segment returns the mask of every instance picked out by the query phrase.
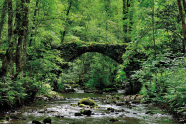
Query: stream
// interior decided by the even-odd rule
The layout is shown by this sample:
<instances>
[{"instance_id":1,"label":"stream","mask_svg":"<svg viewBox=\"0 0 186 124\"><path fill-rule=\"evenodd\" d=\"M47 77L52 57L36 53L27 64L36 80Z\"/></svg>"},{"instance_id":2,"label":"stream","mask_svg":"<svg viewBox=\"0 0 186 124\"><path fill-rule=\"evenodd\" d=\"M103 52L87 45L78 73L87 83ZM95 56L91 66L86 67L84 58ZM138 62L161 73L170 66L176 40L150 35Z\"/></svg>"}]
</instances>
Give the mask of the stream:
<instances>
[{"instance_id":1,"label":"stream","mask_svg":"<svg viewBox=\"0 0 186 124\"><path fill-rule=\"evenodd\" d=\"M100 99L97 99L106 95L104 94L98 94L84 93L80 91L75 93L63 94L65 100L40 101L38 101L34 103L29 106L25 106L14 112L13 115L15 115L21 118L25 118L27 120L12 120L4 122L2 123L24 124L32 124L32 120L37 120L41 122L42 122L43 119L47 117L51 117L52 121L52 124L73 124L71 123L78 124L97 124L95 123L104 124L109 124L113 123L108 120L113 117L118 119L120 121L114 122L114 124L171 124L178 124L172 117L172 116L160 109L152 106L150 107L149 108L147 104L132 104L132 108L129 108L125 106L117 106L114 104L106 104L98 100ZM75 113L80 112L81 108L77 106L75 107L71 106L71 104L77 104L80 99L83 98L88 98L86 97L93 98L94 98L94 100L100 107L101 108L91 109L93 115L89 116L84 115L82 116L74 116ZM106 108L111 107L117 110L125 110L121 112L108 112ZM146 112L150 110L157 113L154 114L145 114ZM42 111L46 111L46 110L51 112L47 113L42 113ZM61 118L57 117L61 116Z\"/></svg>"}]
</instances>

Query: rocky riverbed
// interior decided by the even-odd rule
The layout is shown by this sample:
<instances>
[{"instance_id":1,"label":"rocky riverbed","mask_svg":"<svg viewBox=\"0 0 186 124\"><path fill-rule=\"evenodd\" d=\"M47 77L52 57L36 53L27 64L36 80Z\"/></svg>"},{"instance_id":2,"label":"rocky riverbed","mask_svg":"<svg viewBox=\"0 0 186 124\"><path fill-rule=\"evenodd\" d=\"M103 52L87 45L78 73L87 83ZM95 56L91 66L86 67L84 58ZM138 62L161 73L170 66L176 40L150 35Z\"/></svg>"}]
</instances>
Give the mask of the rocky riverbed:
<instances>
[{"instance_id":1,"label":"rocky riverbed","mask_svg":"<svg viewBox=\"0 0 186 124\"><path fill-rule=\"evenodd\" d=\"M102 94L80 93L71 93L67 94L63 94L64 99L49 100L46 98L38 101L34 103L29 106L25 106L20 109L11 112L6 114L7 119L0 123L26 124L32 124L33 120L43 123L43 119L50 118L52 124L73 124L71 123L78 124L93 124L97 123L104 124L109 124L114 122L116 124L165 124L169 123L174 124L178 124L174 120L171 115L170 115L164 111L159 109L151 104L145 104L140 102L142 96L138 95L128 96L124 96L119 94L111 95ZM78 102L83 98L89 98L94 101L95 101L98 107L92 107L88 105L82 106L78 106Z\"/></svg>"}]
</instances>

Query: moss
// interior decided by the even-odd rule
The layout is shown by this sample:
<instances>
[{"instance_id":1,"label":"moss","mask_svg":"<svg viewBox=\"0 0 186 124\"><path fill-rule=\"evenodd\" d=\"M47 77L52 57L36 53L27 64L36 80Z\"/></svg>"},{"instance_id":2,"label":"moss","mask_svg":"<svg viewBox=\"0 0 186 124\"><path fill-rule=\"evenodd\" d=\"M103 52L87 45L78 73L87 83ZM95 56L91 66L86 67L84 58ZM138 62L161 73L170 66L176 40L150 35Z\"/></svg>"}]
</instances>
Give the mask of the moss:
<instances>
[{"instance_id":1,"label":"moss","mask_svg":"<svg viewBox=\"0 0 186 124\"><path fill-rule=\"evenodd\" d=\"M87 106L93 107L97 107L98 106L97 103L89 98L85 98L81 99L78 103L78 106L80 106L80 104L89 105Z\"/></svg>"},{"instance_id":2,"label":"moss","mask_svg":"<svg viewBox=\"0 0 186 124\"><path fill-rule=\"evenodd\" d=\"M110 107L106 109L109 111L114 111L114 108Z\"/></svg>"},{"instance_id":3,"label":"moss","mask_svg":"<svg viewBox=\"0 0 186 124\"><path fill-rule=\"evenodd\" d=\"M14 115L13 115L8 116L12 119L16 119L15 120L21 119L20 118Z\"/></svg>"},{"instance_id":4,"label":"moss","mask_svg":"<svg viewBox=\"0 0 186 124\"><path fill-rule=\"evenodd\" d=\"M76 104L71 104L71 106L76 107L78 105Z\"/></svg>"},{"instance_id":5,"label":"moss","mask_svg":"<svg viewBox=\"0 0 186 124\"><path fill-rule=\"evenodd\" d=\"M5 117L0 117L0 122L2 122L6 121Z\"/></svg>"},{"instance_id":6,"label":"moss","mask_svg":"<svg viewBox=\"0 0 186 124\"><path fill-rule=\"evenodd\" d=\"M118 95L114 95L113 98L119 99L119 96Z\"/></svg>"},{"instance_id":7,"label":"moss","mask_svg":"<svg viewBox=\"0 0 186 124\"><path fill-rule=\"evenodd\" d=\"M77 105L80 107L86 107L86 105L82 104Z\"/></svg>"}]
</instances>

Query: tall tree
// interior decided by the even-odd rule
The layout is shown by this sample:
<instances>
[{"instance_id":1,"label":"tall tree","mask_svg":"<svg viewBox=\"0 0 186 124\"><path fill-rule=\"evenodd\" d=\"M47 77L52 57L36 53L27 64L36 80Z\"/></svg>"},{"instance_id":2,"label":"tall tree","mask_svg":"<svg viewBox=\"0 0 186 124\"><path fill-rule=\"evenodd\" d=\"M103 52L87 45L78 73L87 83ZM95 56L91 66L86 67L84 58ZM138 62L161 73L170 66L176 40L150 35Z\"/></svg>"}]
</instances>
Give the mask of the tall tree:
<instances>
[{"instance_id":1,"label":"tall tree","mask_svg":"<svg viewBox=\"0 0 186 124\"><path fill-rule=\"evenodd\" d=\"M154 17L155 15L154 4L155 4L154 0L152 0L152 23L153 33L153 37L154 47L155 55L154 55L156 59L156 47L155 34L155 21Z\"/></svg>"},{"instance_id":2,"label":"tall tree","mask_svg":"<svg viewBox=\"0 0 186 124\"><path fill-rule=\"evenodd\" d=\"M69 14L72 4L72 0L69 0L69 6L66 13L66 25L63 32L60 31L61 37L61 43L65 42L64 41L64 39L66 32L67 29L66 29L68 25L69 21L69 16L68 18Z\"/></svg>"},{"instance_id":3,"label":"tall tree","mask_svg":"<svg viewBox=\"0 0 186 124\"><path fill-rule=\"evenodd\" d=\"M39 10L38 5L40 0L37 0L36 3L36 7L34 11L33 24L31 33L30 38L29 47L31 47L32 42L34 38L34 35L36 31L34 31L36 28L36 19L37 13Z\"/></svg>"},{"instance_id":4,"label":"tall tree","mask_svg":"<svg viewBox=\"0 0 186 124\"><path fill-rule=\"evenodd\" d=\"M25 47L27 47L28 33L28 8L26 4L26 3L30 1L28 0L20 0L22 1L17 1L16 9L18 12L16 14L16 30L18 42L16 48L16 70L17 74L22 71L22 70L26 63L24 61L27 61L26 60L26 53L25 53L27 48ZM25 60L23 61L21 60Z\"/></svg>"},{"instance_id":5,"label":"tall tree","mask_svg":"<svg viewBox=\"0 0 186 124\"><path fill-rule=\"evenodd\" d=\"M12 35L13 23L12 25L13 21L13 13L12 4L12 0L8 0L7 3L8 1L8 50L7 48L6 53L3 57L2 62L2 67L0 73L0 77L4 76L8 76L7 75L9 71L11 76L13 76L14 71L13 64L13 57L14 45L12 39Z\"/></svg>"},{"instance_id":6,"label":"tall tree","mask_svg":"<svg viewBox=\"0 0 186 124\"><path fill-rule=\"evenodd\" d=\"M8 0L5 0L3 4L2 15L1 16L0 29L0 41L1 41L1 37L4 23L7 9L7 6ZM0 43L1 45L1 42Z\"/></svg>"},{"instance_id":7,"label":"tall tree","mask_svg":"<svg viewBox=\"0 0 186 124\"><path fill-rule=\"evenodd\" d=\"M182 23L183 37L184 35L183 46L183 53L185 53L185 49L186 39L186 28L184 16L182 7L181 2L181 0L177 0L178 5L179 9L179 12ZM185 4L184 5L185 7Z\"/></svg>"},{"instance_id":8,"label":"tall tree","mask_svg":"<svg viewBox=\"0 0 186 124\"><path fill-rule=\"evenodd\" d=\"M131 7L131 0L123 0L123 30L124 36L123 34L124 40L124 42L130 42L128 34L129 34L129 32L128 28L130 28L129 24L128 26L128 21L125 20L129 19L130 21L130 16L128 15L129 7Z\"/></svg>"}]
</instances>

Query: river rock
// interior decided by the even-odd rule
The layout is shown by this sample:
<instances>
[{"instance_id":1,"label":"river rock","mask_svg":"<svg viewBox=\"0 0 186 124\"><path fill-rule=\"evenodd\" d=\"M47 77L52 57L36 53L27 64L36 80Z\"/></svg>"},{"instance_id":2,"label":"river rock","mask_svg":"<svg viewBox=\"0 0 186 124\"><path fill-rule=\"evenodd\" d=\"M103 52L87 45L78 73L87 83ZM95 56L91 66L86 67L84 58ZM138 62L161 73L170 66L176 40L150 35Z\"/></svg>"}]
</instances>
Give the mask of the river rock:
<instances>
[{"instance_id":1,"label":"river rock","mask_svg":"<svg viewBox=\"0 0 186 124\"><path fill-rule=\"evenodd\" d=\"M42 123L36 120L34 120L33 119L32 124L42 124Z\"/></svg>"},{"instance_id":2,"label":"river rock","mask_svg":"<svg viewBox=\"0 0 186 124\"><path fill-rule=\"evenodd\" d=\"M59 115L55 115L56 118L63 118L65 116L61 115L57 114Z\"/></svg>"},{"instance_id":3,"label":"river rock","mask_svg":"<svg viewBox=\"0 0 186 124\"><path fill-rule=\"evenodd\" d=\"M121 106L125 105L125 102L116 102L116 106Z\"/></svg>"},{"instance_id":4,"label":"river rock","mask_svg":"<svg viewBox=\"0 0 186 124\"><path fill-rule=\"evenodd\" d=\"M88 106L84 104L80 104L77 106L82 107L88 107Z\"/></svg>"},{"instance_id":5,"label":"river rock","mask_svg":"<svg viewBox=\"0 0 186 124\"><path fill-rule=\"evenodd\" d=\"M138 100L133 100L132 103L134 104L138 104L142 101Z\"/></svg>"},{"instance_id":6,"label":"river rock","mask_svg":"<svg viewBox=\"0 0 186 124\"><path fill-rule=\"evenodd\" d=\"M9 121L9 117L8 116L6 117L0 117L0 122Z\"/></svg>"},{"instance_id":7,"label":"river rock","mask_svg":"<svg viewBox=\"0 0 186 124\"><path fill-rule=\"evenodd\" d=\"M12 119L16 119L15 120L21 119L20 118L14 115L13 115L8 116Z\"/></svg>"},{"instance_id":8,"label":"river rock","mask_svg":"<svg viewBox=\"0 0 186 124\"><path fill-rule=\"evenodd\" d=\"M76 107L78 105L76 104L71 104L71 106Z\"/></svg>"},{"instance_id":9,"label":"river rock","mask_svg":"<svg viewBox=\"0 0 186 124\"><path fill-rule=\"evenodd\" d=\"M82 116L82 114L80 113L76 113L73 115L78 116Z\"/></svg>"},{"instance_id":10,"label":"river rock","mask_svg":"<svg viewBox=\"0 0 186 124\"><path fill-rule=\"evenodd\" d=\"M45 123L49 124L48 123L51 124L51 118L49 116L47 119L46 117L43 121L44 124L47 124Z\"/></svg>"},{"instance_id":11,"label":"river rock","mask_svg":"<svg viewBox=\"0 0 186 124\"><path fill-rule=\"evenodd\" d=\"M150 111L148 111L144 114L154 114L154 112Z\"/></svg>"},{"instance_id":12,"label":"river rock","mask_svg":"<svg viewBox=\"0 0 186 124\"><path fill-rule=\"evenodd\" d=\"M119 121L117 118L112 118L108 121L114 122Z\"/></svg>"},{"instance_id":13,"label":"river rock","mask_svg":"<svg viewBox=\"0 0 186 124\"><path fill-rule=\"evenodd\" d=\"M84 98L82 99L78 102L78 106L81 104L87 105L94 108L94 107L98 107L97 103L89 98Z\"/></svg>"},{"instance_id":14,"label":"river rock","mask_svg":"<svg viewBox=\"0 0 186 124\"><path fill-rule=\"evenodd\" d=\"M185 124L186 123L186 119L181 119L183 120L179 120L179 123L184 123Z\"/></svg>"},{"instance_id":15,"label":"river rock","mask_svg":"<svg viewBox=\"0 0 186 124\"><path fill-rule=\"evenodd\" d=\"M40 110L42 111L38 111L38 113L45 113L47 111L44 110Z\"/></svg>"},{"instance_id":16,"label":"river rock","mask_svg":"<svg viewBox=\"0 0 186 124\"><path fill-rule=\"evenodd\" d=\"M109 111L114 111L114 108L110 107L106 109Z\"/></svg>"},{"instance_id":17,"label":"river rock","mask_svg":"<svg viewBox=\"0 0 186 124\"><path fill-rule=\"evenodd\" d=\"M92 112L91 110L83 110L79 113L89 116L90 116Z\"/></svg>"},{"instance_id":18,"label":"river rock","mask_svg":"<svg viewBox=\"0 0 186 124\"><path fill-rule=\"evenodd\" d=\"M115 112L124 112L126 110L122 109L120 110L115 110Z\"/></svg>"}]
</instances>

